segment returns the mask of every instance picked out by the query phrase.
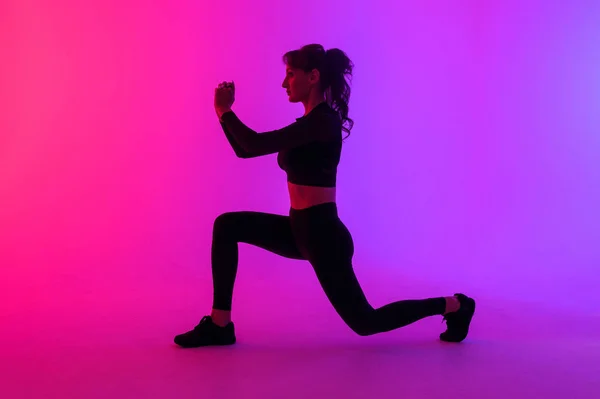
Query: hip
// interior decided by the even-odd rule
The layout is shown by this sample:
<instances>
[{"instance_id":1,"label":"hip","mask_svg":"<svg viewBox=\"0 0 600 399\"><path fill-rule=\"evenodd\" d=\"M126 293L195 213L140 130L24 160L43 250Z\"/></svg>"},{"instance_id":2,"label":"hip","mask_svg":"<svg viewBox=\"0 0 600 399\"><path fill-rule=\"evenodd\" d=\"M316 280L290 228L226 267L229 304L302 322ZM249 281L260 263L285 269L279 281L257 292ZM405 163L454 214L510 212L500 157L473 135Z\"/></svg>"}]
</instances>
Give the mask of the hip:
<instances>
[{"instance_id":1,"label":"hip","mask_svg":"<svg viewBox=\"0 0 600 399\"><path fill-rule=\"evenodd\" d=\"M319 257L321 260L325 257L335 257L352 258L354 251L354 245L352 236L348 228L339 217L337 206L335 202L329 202L302 209L298 209L290 208L289 214L292 233L298 247L303 254L309 258Z\"/></svg>"}]
</instances>

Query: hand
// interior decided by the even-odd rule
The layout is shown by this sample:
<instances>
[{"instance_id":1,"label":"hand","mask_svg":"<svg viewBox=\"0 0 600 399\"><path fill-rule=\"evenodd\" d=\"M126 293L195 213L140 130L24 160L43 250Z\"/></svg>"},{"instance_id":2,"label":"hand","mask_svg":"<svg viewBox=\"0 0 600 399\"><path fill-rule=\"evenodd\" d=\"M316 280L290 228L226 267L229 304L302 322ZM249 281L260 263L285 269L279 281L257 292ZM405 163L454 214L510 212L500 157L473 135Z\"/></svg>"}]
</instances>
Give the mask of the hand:
<instances>
[{"instance_id":1,"label":"hand","mask_svg":"<svg viewBox=\"0 0 600 399\"><path fill-rule=\"evenodd\" d=\"M215 89L214 102L214 106L218 116L220 118L223 113L229 111L235 100L235 86L233 81L231 82L223 82Z\"/></svg>"}]
</instances>

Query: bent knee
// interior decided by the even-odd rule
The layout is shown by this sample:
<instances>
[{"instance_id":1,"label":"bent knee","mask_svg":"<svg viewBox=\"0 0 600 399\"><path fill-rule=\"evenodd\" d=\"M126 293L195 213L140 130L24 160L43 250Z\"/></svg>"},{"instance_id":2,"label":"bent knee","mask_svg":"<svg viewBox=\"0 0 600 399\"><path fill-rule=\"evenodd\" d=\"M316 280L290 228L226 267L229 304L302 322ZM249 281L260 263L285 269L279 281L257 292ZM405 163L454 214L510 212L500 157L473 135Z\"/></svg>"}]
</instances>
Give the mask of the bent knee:
<instances>
[{"instance_id":1,"label":"bent knee","mask_svg":"<svg viewBox=\"0 0 600 399\"><path fill-rule=\"evenodd\" d=\"M225 212L216 217L213 226L213 231L218 234L220 233L229 232L233 230L240 222L240 216L238 212Z\"/></svg>"},{"instance_id":2,"label":"bent knee","mask_svg":"<svg viewBox=\"0 0 600 399\"><path fill-rule=\"evenodd\" d=\"M235 218L236 214L235 212L226 212L219 215L215 218L214 224L217 225L228 224L232 222Z\"/></svg>"},{"instance_id":3,"label":"bent knee","mask_svg":"<svg viewBox=\"0 0 600 399\"><path fill-rule=\"evenodd\" d=\"M377 332L369 325L364 325L360 324L362 325L350 325L350 327L357 335L362 336L368 336L373 335Z\"/></svg>"},{"instance_id":4,"label":"bent knee","mask_svg":"<svg viewBox=\"0 0 600 399\"><path fill-rule=\"evenodd\" d=\"M374 318L374 313L366 313L368 314L354 315L350 317L345 317L344 320L348 327L359 336L368 336L376 334L378 332L376 326Z\"/></svg>"}]
</instances>

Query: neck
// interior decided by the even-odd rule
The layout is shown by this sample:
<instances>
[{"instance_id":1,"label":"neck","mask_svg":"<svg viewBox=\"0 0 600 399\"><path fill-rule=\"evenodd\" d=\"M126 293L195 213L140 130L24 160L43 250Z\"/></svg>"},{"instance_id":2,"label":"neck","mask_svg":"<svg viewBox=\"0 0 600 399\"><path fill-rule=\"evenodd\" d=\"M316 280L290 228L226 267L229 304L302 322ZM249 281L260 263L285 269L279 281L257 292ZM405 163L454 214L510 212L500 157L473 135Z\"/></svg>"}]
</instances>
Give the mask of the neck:
<instances>
[{"instance_id":1,"label":"neck","mask_svg":"<svg viewBox=\"0 0 600 399\"><path fill-rule=\"evenodd\" d=\"M311 96L306 100L302 101L303 104L305 108L305 112L304 114L305 116L313 109L318 105L326 100L324 95L314 95L316 96Z\"/></svg>"}]
</instances>

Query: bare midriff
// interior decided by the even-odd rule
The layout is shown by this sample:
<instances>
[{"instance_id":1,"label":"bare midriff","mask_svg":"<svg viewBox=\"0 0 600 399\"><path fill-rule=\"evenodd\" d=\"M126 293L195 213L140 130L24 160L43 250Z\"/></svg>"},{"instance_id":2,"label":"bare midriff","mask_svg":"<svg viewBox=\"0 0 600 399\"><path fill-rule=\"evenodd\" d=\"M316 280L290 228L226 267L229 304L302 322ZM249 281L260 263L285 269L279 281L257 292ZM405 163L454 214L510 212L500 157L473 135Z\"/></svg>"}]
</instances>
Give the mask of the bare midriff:
<instances>
[{"instance_id":1,"label":"bare midriff","mask_svg":"<svg viewBox=\"0 0 600 399\"><path fill-rule=\"evenodd\" d=\"M288 189L290 197L291 207L298 210L308 208L320 204L334 202L336 201L336 187L323 187L299 185L288 182Z\"/></svg>"}]
</instances>

